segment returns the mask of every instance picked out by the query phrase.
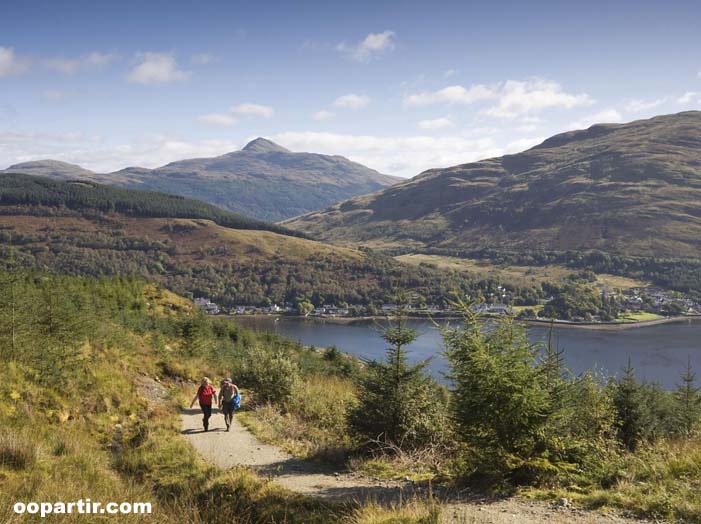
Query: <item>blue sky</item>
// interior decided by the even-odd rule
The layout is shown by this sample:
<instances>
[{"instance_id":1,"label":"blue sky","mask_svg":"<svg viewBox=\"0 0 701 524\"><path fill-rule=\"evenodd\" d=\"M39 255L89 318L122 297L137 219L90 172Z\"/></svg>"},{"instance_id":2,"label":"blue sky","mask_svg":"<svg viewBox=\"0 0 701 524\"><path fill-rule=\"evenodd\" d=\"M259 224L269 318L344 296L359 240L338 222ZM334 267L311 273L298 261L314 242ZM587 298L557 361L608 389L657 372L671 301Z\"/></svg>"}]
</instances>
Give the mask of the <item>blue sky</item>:
<instances>
[{"instance_id":1,"label":"blue sky","mask_svg":"<svg viewBox=\"0 0 701 524\"><path fill-rule=\"evenodd\" d=\"M0 167L31 159L56 158L97 170L112 170L131 165L153 167L182 158L220 154L240 148L251 138L264 135L294 150L340 154L392 175L413 176L420 171L522 150L555 133L600 122L618 122L701 107L701 4L689 1L544 2L289 2L157 2L11 2L4 0L0 20Z\"/></svg>"}]
</instances>

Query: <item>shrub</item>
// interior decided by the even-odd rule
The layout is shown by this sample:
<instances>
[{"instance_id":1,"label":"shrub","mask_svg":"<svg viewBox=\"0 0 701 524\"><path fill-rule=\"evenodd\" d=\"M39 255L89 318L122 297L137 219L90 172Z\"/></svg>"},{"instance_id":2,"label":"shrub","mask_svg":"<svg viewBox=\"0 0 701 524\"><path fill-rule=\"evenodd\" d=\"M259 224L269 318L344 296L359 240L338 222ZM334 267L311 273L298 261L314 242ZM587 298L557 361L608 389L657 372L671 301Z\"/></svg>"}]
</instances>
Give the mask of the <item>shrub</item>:
<instances>
[{"instance_id":1,"label":"shrub","mask_svg":"<svg viewBox=\"0 0 701 524\"><path fill-rule=\"evenodd\" d=\"M286 355L278 351L270 351L259 348L249 350L243 361L241 373L241 385L254 390L258 401L264 403L274 403L284 405L290 400L300 379L299 366Z\"/></svg>"}]
</instances>

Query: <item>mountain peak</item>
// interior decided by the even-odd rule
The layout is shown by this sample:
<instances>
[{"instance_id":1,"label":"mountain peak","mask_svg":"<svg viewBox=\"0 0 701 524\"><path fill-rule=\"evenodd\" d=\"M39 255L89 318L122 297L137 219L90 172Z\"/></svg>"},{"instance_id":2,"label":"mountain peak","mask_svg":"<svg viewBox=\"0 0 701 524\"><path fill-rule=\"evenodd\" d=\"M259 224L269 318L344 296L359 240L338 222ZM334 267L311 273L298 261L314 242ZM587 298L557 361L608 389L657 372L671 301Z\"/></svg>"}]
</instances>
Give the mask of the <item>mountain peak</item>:
<instances>
[{"instance_id":1,"label":"mountain peak","mask_svg":"<svg viewBox=\"0 0 701 524\"><path fill-rule=\"evenodd\" d=\"M242 150L243 151L258 153L281 152L289 153L289 150L267 139L260 137L258 137L247 144Z\"/></svg>"},{"instance_id":2,"label":"mountain peak","mask_svg":"<svg viewBox=\"0 0 701 524\"><path fill-rule=\"evenodd\" d=\"M70 163L62 161L49 159L43 159L41 160L27 161L9 166L8 170L14 169L31 168L46 166L61 168L75 168L85 170L85 169L75 164Z\"/></svg>"},{"instance_id":3,"label":"mountain peak","mask_svg":"<svg viewBox=\"0 0 701 524\"><path fill-rule=\"evenodd\" d=\"M15 172L41 176L55 176L61 179L72 178L92 177L95 173L80 166L66 162L56 160L47 159L43 160L28 161L12 165L5 170L6 173L11 172Z\"/></svg>"}]
</instances>

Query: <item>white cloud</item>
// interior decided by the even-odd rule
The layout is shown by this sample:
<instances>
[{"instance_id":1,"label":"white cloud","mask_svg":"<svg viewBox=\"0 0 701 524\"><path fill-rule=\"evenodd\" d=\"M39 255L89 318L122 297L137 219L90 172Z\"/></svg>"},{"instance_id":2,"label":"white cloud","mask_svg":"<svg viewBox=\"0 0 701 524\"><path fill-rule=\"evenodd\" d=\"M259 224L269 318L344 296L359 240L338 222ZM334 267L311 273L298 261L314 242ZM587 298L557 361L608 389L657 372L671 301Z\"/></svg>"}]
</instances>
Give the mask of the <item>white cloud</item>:
<instances>
[{"instance_id":1,"label":"white cloud","mask_svg":"<svg viewBox=\"0 0 701 524\"><path fill-rule=\"evenodd\" d=\"M447 79L457 74L458 72L458 70L454 69L449 69L444 72L443 77Z\"/></svg>"},{"instance_id":2,"label":"white cloud","mask_svg":"<svg viewBox=\"0 0 701 524\"><path fill-rule=\"evenodd\" d=\"M131 71L127 77L128 81L147 85L171 83L185 80L189 77L189 73L180 69L174 56L168 53L146 52L138 56L138 64Z\"/></svg>"},{"instance_id":3,"label":"white cloud","mask_svg":"<svg viewBox=\"0 0 701 524\"><path fill-rule=\"evenodd\" d=\"M189 141L176 137L163 135L136 137L131 141L114 143L105 141L102 137L74 133L56 134L34 133L0 133L0 168L26 161L50 158L78 164L86 168L99 172L110 172L129 166L138 166L154 168L180 159L216 156L240 149L243 143L226 140L211 140Z\"/></svg>"},{"instance_id":4,"label":"white cloud","mask_svg":"<svg viewBox=\"0 0 701 524\"><path fill-rule=\"evenodd\" d=\"M594 101L587 93L574 94L563 91L562 86L555 82L539 78L532 78L524 81L508 80L500 85L498 100L496 105L485 110L484 114L500 118L515 118L519 116L537 112L551 108L559 108L570 109L581 106L593 105Z\"/></svg>"},{"instance_id":5,"label":"white cloud","mask_svg":"<svg viewBox=\"0 0 701 524\"><path fill-rule=\"evenodd\" d=\"M60 72L64 74L74 74L81 70L103 67L117 60L117 55L98 52L93 52L79 57L73 58L57 57L46 59L42 62L46 67Z\"/></svg>"},{"instance_id":6,"label":"white cloud","mask_svg":"<svg viewBox=\"0 0 701 524\"><path fill-rule=\"evenodd\" d=\"M419 121L418 126L423 129L429 130L433 130L449 128L455 125L451 119L447 117L443 117L439 118Z\"/></svg>"},{"instance_id":7,"label":"white cloud","mask_svg":"<svg viewBox=\"0 0 701 524\"><path fill-rule=\"evenodd\" d=\"M580 106L590 105L595 102L587 93L573 94L565 92L558 83L540 78L533 78L523 81L509 80L492 85L480 84L473 85L468 88L460 85L448 86L436 91L427 91L405 95L404 100L404 106L424 106L436 104L457 104L468 105L489 100L496 100L496 104L482 111L485 115L501 118L514 118L527 116L545 109L558 107L568 109Z\"/></svg>"},{"instance_id":8,"label":"white cloud","mask_svg":"<svg viewBox=\"0 0 701 524\"><path fill-rule=\"evenodd\" d=\"M495 97L496 93L495 89L489 86L483 84L473 85L468 88L458 85L449 86L436 91L428 91L404 96L404 104L407 106L423 106L437 104L472 104L479 101Z\"/></svg>"},{"instance_id":9,"label":"white cloud","mask_svg":"<svg viewBox=\"0 0 701 524\"><path fill-rule=\"evenodd\" d=\"M196 54L191 57L191 63L194 65L205 65L216 62L217 58L211 54L206 52Z\"/></svg>"},{"instance_id":10,"label":"white cloud","mask_svg":"<svg viewBox=\"0 0 701 524\"><path fill-rule=\"evenodd\" d=\"M234 125L237 121L235 117L230 114L226 113L209 113L198 116L197 119L199 122L211 125L224 126L230 126Z\"/></svg>"},{"instance_id":11,"label":"white cloud","mask_svg":"<svg viewBox=\"0 0 701 524\"><path fill-rule=\"evenodd\" d=\"M619 111L612 109L607 109L570 123L568 127L570 129L585 129L595 124L608 123L616 123L622 121L622 116Z\"/></svg>"},{"instance_id":12,"label":"white cloud","mask_svg":"<svg viewBox=\"0 0 701 524\"><path fill-rule=\"evenodd\" d=\"M312 116L313 120L322 121L330 119L334 117L335 113L332 112L327 110L322 110L315 112Z\"/></svg>"},{"instance_id":13,"label":"white cloud","mask_svg":"<svg viewBox=\"0 0 701 524\"><path fill-rule=\"evenodd\" d=\"M363 95L352 94L348 94L338 97L333 103L334 107L349 109L359 109L364 107L368 105L371 101L370 97Z\"/></svg>"},{"instance_id":14,"label":"white cloud","mask_svg":"<svg viewBox=\"0 0 701 524\"><path fill-rule=\"evenodd\" d=\"M232 126L238 122L237 116L242 116L270 118L273 116L274 112L273 108L268 106L251 103L244 103L230 107L228 111L224 112L217 112L209 113L198 116L197 120L202 123L221 126Z\"/></svg>"},{"instance_id":15,"label":"white cloud","mask_svg":"<svg viewBox=\"0 0 701 524\"><path fill-rule=\"evenodd\" d=\"M42 94L43 98L49 101L54 102L59 102L65 99L67 95L64 91L56 90L45 90Z\"/></svg>"},{"instance_id":16,"label":"white cloud","mask_svg":"<svg viewBox=\"0 0 701 524\"><path fill-rule=\"evenodd\" d=\"M686 92L675 101L680 104L685 104L694 103L695 99L698 100L696 103L701 103L701 92Z\"/></svg>"},{"instance_id":17,"label":"white cloud","mask_svg":"<svg viewBox=\"0 0 701 524\"><path fill-rule=\"evenodd\" d=\"M274 110L272 107L253 103L244 103L231 107L229 111L240 115L255 116L267 118L271 118L274 114Z\"/></svg>"},{"instance_id":18,"label":"white cloud","mask_svg":"<svg viewBox=\"0 0 701 524\"><path fill-rule=\"evenodd\" d=\"M393 50L395 46L395 39L396 35L394 31L387 30L380 33L370 33L361 41L356 44L350 45L343 42L335 46L338 51L342 52L354 60L361 62L368 62L377 56L383 53L388 52Z\"/></svg>"},{"instance_id":19,"label":"white cloud","mask_svg":"<svg viewBox=\"0 0 701 524\"><path fill-rule=\"evenodd\" d=\"M516 153L524 151L533 147L543 142L546 139L543 137L536 137L532 138L525 138L516 140L509 143L504 150L504 153Z\"/></svg>"},{"instance_id":20,"label":"white cloud","mask_svg":"<svg viewBox=\"0 0 701 524\"><path fill-rule=\"evenodd\" d=\"M523 124L515 127L514 130L518 132L532 133L538 129L538 125L534 123L525 123Z\"/></svg>"},{"instance_id":21,"label":"white cloud","mask_svg":"<svg viewBox=\"0 0 701 524\"><path fill-rule=\"evenodd\" d=\"M29 59L18 57L15 53L14 48L8 47L0 47L0 78L9 76L22 74L28 70L31 65Z\"/></svg>"},{"instance_id":22,"label":"white cloud","mask_svg":"<svg viewBox=\"0 0 701 524\"><path fill-rule=\"evenodd\" d=\"M470 138L461 136L438 137L421 135L411 136L391 136L351 135L331 133L307 132L284 132L271 137L274 141L292 150L313 151L328 154L338 154L343 155L383 172L403 176L413 176L426 169L438 167L445 167L500 155L504 151L497 146L491 137Z\"/></svg>"},{"instance_id":23,"label":"white cloud","mask_svg":"<svg viewBox=\"0 0 701 524\"><path fill-rule=\"evenodd\" d=\"M639 112L649 110L664 104L669 101L669 97L664 97L657 99L653 100L635 99L630 99L625 102L624 106L624 110L628 112Z\"/></svg>"},{"instance_id":24,"label":"white cloud","mask_svg":"<svg viewBox=\"0 0 701 524\"><path fill-rule=\"evenodd\" d=\"M406 136L350 135L345 134L306 132L286 132L270 137L276 142L297 151L311 151L329 154L341 154L383 172L403 176L411 176L430 168L451 166L518 151L535 144L542 139L524 139L511 141L506 147L500 146L490 134L492 130L476 128L457 136L428 136L422 134ZM97 172L110 172L129 166L157 167L177 160L216 156L240 149L243 143L229 140L188 140L171 135L139 136L127 142L112 142L101 137L74 133L55 134L35 133L0 133L0 168L24 161L51 158L77 164Z\"/></svg>"}]
</instances>

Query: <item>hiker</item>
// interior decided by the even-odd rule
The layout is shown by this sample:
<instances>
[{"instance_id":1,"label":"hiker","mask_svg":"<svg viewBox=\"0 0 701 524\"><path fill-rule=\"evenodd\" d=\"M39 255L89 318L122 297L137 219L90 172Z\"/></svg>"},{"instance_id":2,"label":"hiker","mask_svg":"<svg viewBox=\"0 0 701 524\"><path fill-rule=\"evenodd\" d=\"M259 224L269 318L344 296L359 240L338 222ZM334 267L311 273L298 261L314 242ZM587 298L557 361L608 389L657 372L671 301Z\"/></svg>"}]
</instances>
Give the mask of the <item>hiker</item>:
<instances>
[{"instance_id":1,"label":"hiker","mask_svg":"<svg viewBox=\"0 0 701 524\"><path fill-rule=\"evenodd\" d=\"M237 406L236 407L237 398L240 399L240 393L238 387L233 383L231 378L226 378L221 385L219 396L219 407L224 415L226 427L226 431L228 432L233 418L233 413Z\"/></svg>"},{"instance_id":2,"label":"hiker","mask_svg":"<svg viewBox=\"0 0 701 524\"><path fill-rule=\"evenodd\" d=\"M209 428L209 422L212 412L212 403L214 398L216 398L216 391L211 384L209 378L204 377L201 382L196 394L189 407L192 408L196 400L198 400L203 413L203 423L204 431L207 432Z\"/></svg>"}]
</instances>

